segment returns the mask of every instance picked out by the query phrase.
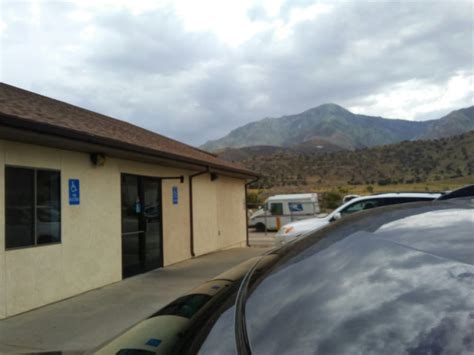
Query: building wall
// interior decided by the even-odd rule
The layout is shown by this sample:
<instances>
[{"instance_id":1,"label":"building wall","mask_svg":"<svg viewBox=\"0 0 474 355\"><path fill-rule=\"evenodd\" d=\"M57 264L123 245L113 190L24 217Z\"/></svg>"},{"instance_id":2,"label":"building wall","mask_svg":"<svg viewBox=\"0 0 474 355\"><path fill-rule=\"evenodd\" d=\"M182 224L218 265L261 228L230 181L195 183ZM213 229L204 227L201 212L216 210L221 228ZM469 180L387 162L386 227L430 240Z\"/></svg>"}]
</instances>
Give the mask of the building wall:
<instances>
[{"instance_id":1,"label":"building wall","mask_svg":"<svg viewBox=\"0 0 474 355\"><path fill-rule=\"evenodd\" d=\"M0 228L1 254L4 264L5 316L9 316L75 295L82 292L121 280L120 207L120 179L117 162L112 160L102 167L96 169L90 164L88 155L84 154L4 141L2 145L4 164L31 167L56 169L61 171L61 232L62 242L57 244L4 251L4 228ZM77 206L68 206L68 178L79 178L81 186L81 204ZM0 214L0 225L4 226L4 168L2 167Z\"/></svg>"},{"instance_id":2,"label":"building wall","mask_svg":"<svg viewBox=\"0 0 474 355\"><path fill-rule=\"evenodd\" d=\"M218 179L214 181L210 180L209 175L200 175L193 180L193 190L194 232L195 255L202 255L217 250L234 246L244 246L246 242L246 230L245 187L243 180L219 175Z\"/></svg>"},{"instance_id":3,"label":"building wall","mask_svg":"<svg viewBox=\"0 0 474 355\"><path fill-rule=\"evenodd\" d=\"M245 195L245 184L239 179L235 179L223 176L218 179L217 192L217 206L218 228L220 232L221 241L220 248L226 248L230 246L246 246L246 231L247 229Z\"/></svg>"},{"instance_id":4,"label":"building wall","mask_svg":"<svg viewBox=\"0 0 474 355\"><path fill-rule=\"evenodd\" d=\"M112 158L108 158L104 166L95 167L90 163L88 154L36 146L0 140L0 227L0 305L0 318L7 317L93 289L121 280L122 269L121 258L121 173L158 177L186 175L184 184L177 180L162 180L163 222L163 250L165 266L190 258L189 185L188 175L195 172ZM5 251L4 220L4 165L57 169L61 171L61 230L62 242L58 244ZM194 178L194 210L196 255L245 243L244 180L220 176L218 180L211 182L208 174ZM70 178L80 179L81 197L80 205L71 207L68 203L68 182ZM172 186L178 186L178 205L172 202Z\"/></svg>"}]
</instances>

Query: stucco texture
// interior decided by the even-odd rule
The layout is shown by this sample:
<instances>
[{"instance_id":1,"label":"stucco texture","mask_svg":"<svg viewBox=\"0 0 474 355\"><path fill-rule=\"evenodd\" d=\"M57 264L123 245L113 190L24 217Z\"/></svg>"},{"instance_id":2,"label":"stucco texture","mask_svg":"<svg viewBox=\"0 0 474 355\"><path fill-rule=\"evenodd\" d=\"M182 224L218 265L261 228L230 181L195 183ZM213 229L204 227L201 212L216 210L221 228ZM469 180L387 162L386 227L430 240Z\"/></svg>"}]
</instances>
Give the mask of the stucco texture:
<instances>
[{"instance_id":1,"label":"stucco texture","mask_svg":"<svg viewBox=\"0 0 474 355\"><path fill-rule=\"evenodd\" d=\"M193 184L193 207L195 223L194 224L194 237L195 251L196 255L205 254L217 250L233 246L241 246L245 245L246 234L245 187L243 181L238 179L223 176L219 176L217 180L211 181L208 175L202 175L195 178Z\"/></svg>"}]
</instances>

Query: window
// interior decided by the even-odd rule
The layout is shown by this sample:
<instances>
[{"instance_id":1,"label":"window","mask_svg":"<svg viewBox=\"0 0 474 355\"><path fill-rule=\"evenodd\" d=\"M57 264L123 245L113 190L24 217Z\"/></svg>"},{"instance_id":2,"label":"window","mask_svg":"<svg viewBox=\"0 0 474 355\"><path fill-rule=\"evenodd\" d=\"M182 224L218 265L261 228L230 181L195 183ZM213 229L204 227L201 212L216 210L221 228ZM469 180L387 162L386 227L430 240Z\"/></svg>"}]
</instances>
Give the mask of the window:
<instances>
[{"instance_id":1,"label":"window","mask_svg":"<svg viewBox=\"0 0 474 355\"><path fill-rule=\"evenodd\" d=\"M341 215L344 215L349 214L368 209L381 206L382 205L380 199L373 199L369 200L365 200L354 203L343 210L340 211Z\"/></svg>"},{"instance_id":2,"label":"window","mask_svg":"<svg viewBox=\"0 0 474 355\"><path fill-rule=\"evenodd\" d=\"M6 167L5 172L5 249L32 246L43 244L56 243L61 241L60 179L60 175L58 171L13 167Z\"/></svg>"},{"instance_id":3,"label":"window","mask_svg":"<svg viewBox=\"0 0 474 355\"><path fill-rule=\"evenodd\" d=\"M270 209L271 214L274 215L283 215L283 204L281 203L272 203Z\"/></svg>"},{"instance_id":4,"label":"window","mask_svg":"<svg viewBox=\"0 0 474 355\"><path fill-rule=\"evenodd\" d=\"M303 204L298 202L289 202L289 208L290 212L303 212L304 210Z\"/></svg>"},{"instance_id":5,"label":"window","mask_svg":"<svg viewBox=\"0 0 474 355\"><path fill-rule=\"evenodd\" d=\"M164 315L175 315L187 318L190 318L196 314L212 297L206 294L192 294L181 297L174 301L163 309L154 314L152 317Z\"/></svg>"},{"instance_id":6,"label":"window","mask_svg":"<svg viewBox=\"0 0 474 355\"><path fill-rule=\"evenodd\" d=\"M400 197L398 198L391 198L385 199L384 205L391 205L396 204L413 202L430 201L434 200L434 198L426 197L427 198L419 197Z\"/></svg>"}]
</instances>

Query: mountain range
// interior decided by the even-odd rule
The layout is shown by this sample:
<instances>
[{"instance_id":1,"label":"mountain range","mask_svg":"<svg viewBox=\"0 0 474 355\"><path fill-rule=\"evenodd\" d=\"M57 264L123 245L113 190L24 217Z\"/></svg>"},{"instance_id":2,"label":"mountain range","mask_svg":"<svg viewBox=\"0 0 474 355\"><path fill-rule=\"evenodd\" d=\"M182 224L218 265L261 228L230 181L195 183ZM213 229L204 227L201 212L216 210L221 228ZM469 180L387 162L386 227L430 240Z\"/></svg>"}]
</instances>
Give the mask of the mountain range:
<instances>
[{"instance_id":1,"label":"mountain range","mask_svg":"<svg viewBox=\"0 0 474 355\"><path fill-rule=\"evenodd\" d=\"M307 153L316 152L332 152L338 150L353 150L397 143L402 141L427 140L451 136L474 130L474 106L457 110L439 119L424 121L413 121L398 119L391 119L355 114L336 104L324 104L298 114L284 116L277 118L267 118L247 124L232 131L224 137L206 142L200 148L223 155L231 160L232 155L246 154L245 150L257 150L268 154L278 152L280 147L292 151Z\"/></svg>"}]
</instances>

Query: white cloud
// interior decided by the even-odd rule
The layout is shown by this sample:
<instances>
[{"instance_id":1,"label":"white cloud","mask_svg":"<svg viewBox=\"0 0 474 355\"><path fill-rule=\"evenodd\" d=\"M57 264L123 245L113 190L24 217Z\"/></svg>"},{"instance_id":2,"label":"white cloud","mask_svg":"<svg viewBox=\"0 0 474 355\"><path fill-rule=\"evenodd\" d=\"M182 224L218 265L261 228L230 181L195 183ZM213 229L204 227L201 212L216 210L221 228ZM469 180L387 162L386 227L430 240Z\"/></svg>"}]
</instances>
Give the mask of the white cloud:
<instances>
[{"instance_id":1,"label":"white cloud","mask_svg":"<svg viewBox=\"0 0 474 355\"><path fill-rule=\"evenodd\" d=\"M301 7L293 8L290 13L289 20L286 22L280 20L276 28L275 34L277 39L281 40L285 39L293 33L294 27L303 22L307 21L311 21L315 20L318 16L330 13L334 7L332 5L326 4L317 3L306 7Z\"/></svg>"},{"instance_id":2,"label":"white cloud","mask_svg":"<svg viewBox=\"0 0 474 355\"><path fill-rule=\"evenodd\" d=\"M473 90L472 4L468 3L414 2L324 2L305 0L254 0L230 1L208 0L141 0L3 1L0 16L1 53L0 76L2 81L129 121L194 145L224 135L231 129L260 118L300 112L326 102L334 102L363 113L414 119L430 117L434 112L447 111L472 104Z\"/></svg>"},{"instance_id":3,"label":"white cloud","mask_svg":"<svg viewBox=\"0 0 474 355\"><path fill-rule=\"evenodd\" d=\"M422 80L412 79L389 87L386 92L367 96L355 105L347 107L355 113L371 115L380 115L386 117L401 118L414 120L424 117L433 112L438 112L449 111L454 108L458 108L473 105L474 91L474 73L459 72L442 84Z\"/></svg>"}]
</instances>

